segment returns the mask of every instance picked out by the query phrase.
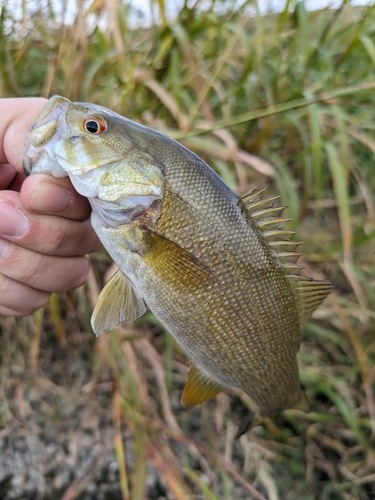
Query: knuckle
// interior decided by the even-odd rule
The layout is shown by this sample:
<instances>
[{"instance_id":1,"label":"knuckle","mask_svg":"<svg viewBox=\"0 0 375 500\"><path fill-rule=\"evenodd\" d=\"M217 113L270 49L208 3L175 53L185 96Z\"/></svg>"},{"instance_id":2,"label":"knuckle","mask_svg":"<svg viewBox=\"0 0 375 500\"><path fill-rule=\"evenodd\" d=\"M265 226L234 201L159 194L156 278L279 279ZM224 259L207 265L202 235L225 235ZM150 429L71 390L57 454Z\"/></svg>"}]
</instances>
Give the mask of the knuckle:
<instances>
[{"instance_id":1,"label":"knuckle","mask_svg":"<svg viewBox=\"0 0 375 500\"><path fill-rule=\"evenodd\" d=\"M53 229L47 234L45 243L44 244L44 251L46 254L60 256L82 256L86 253L90 252L92 248L97 248L97 242L98 240L93 230L89 219L81 222L69 220L64 218L56 217L54 222Z\"/></svg>"},{"instance_id":2,"label":"knuckle","mask_svg":"<svg viewBox=\"0 0 375 500\"><path fill-rule=\"evenodd\" d=\"M76 283L76 287L83 285L86 281L89 272L90 266L90 264L89 259L85 256L84 256L80 258L80 262L79 271L77 274Z\"/></svg>"},{"instance_id":3,"label":"knuckle","mask_svg":"<svg viewBox=\"0 0 375 500\"><path fill-rule=\"evenodd\" d=\"M30 303L29 309L32 312L46 305L49 300L51 294L46 292L43 292L39 291L37 297L33 297L33 301L31 305ZM26 313L30 315L30 312Z\"/></svg>"},{"instance_id":4,"label":"knuckle","mask_svg":"<svg viewBox=\"0 0 375 500\"><path fill-rule=\"evenodd\" d=\"M49 298L49 293L34 289L17 281L11 279L3 275L0 275L0 309L10 312L6 315L21 316L25 316L45 305Z\"/></svg>"},{"instance_id":5,"label":"knuckle","mask_svg":"<svg viewBox=\"0 0 375 500\"><path fill-rule=\"evenodd\" d=\"M22 281L27 284L31 286L37 285L41 273L48 273L49 269L49 260L42 254L34 253L30 259L26 267L22 261L19 263L23 265L23 272Z\"/></svg>"},{"instance_id":6,"label":"knuckle","mask_svg":"<svg viewBox=\"0 0 375 500\"><path fill-rule=\"evenodd\" d=\"M70 234L64 219L58 218L56 218L53 230L49 235L49 239L47 243L47 248L46 253L60 255L66 251L69 245L71 238Z\"/></svg>"},{"instance_id":7,"label":"knuckle","mask_svg":"<svg viewBox=\"0 0 375 500\"><path fill-rule=\"evenodd\" d=\"M18 316L25 316L29 315L33 313L37 310L46 305L49 299L50 295L44 292L39 292L37 296L31 291L30 294L30 303L19 307L18 310Z\"/></svg>"},{"instance_id":8,"label":"knuckle","mask_svg":"<svg viewBox=\"0 0 375 500\"><path fill-rule=\"evenodd\" d=\"M88 257L84 256L75 258L74 269L72 273L72 277L66 291L70 291L83 285L86 281L89 270L89 262Z\"/></svg>"},{"instance_id":9,"label":"knuckle","mask_svg":"<svg viewBox=\"0 0 375 500\"><path fill-rule=\"evenodd\" d=\"M40 281L40 276L50 272L51 260L48 256L35 252L30 252L20 247L15 246L13 250L10 262L8 268L4 270L4 274L18 282L37 288Z\"/></svg>"}]
</instances>

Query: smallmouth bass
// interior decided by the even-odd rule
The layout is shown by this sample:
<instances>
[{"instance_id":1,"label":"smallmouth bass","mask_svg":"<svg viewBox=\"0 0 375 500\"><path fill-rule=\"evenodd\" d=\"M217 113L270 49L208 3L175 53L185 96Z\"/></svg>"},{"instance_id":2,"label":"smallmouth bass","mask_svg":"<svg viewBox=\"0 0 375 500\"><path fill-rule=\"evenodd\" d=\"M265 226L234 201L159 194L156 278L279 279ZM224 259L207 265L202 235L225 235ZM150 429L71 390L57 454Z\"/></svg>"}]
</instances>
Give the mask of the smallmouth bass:
<instances>
[{"instance_id":1,"label":"smallmouth bass","mask_svg":"<svg viewBox=\"0 0 375 500\"><path fill-rule=\"evenodd\" d=\"M92 317L92 325L96 334L135 320L149 308L192 358L187 380L182 395L182 404L188 406L200 404L232 386L242 389L255 402L255 413L263 417L288 408L309 410L308 400L300 388L297 361L301 328L313 311L332 290L332 283L299 276L297 242L291 241L292 231L283 228L287 220L281 217L282 207L273 205L277 198L262 198L263 190L251 190L240 196L236 195L204 161L180 144L164 135L93 104L73 103L62 97L52 97L27 137L24 165L26 173L44 172L59 177L68 175L77 191L89 199L92 209L92 225L106 249L120 269L102 291ZM246 431L251 418L239 431Z\"/></svg>"}]
</instances>

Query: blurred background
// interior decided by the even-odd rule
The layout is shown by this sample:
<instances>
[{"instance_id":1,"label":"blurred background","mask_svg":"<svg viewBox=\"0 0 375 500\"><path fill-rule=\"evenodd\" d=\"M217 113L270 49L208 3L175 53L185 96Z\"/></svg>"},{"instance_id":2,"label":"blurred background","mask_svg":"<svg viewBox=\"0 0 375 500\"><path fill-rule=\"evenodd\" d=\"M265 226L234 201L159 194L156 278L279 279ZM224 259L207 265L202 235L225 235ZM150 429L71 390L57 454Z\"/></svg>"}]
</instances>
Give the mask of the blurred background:
<instances>
[{"instance_id":1,"label":"blurred background","mask_svg":"<svg viewBox=\"0 0 375 500\"><path fill-rule=\"evenodd\" d=\"M63 95L71 100L97 103L172 136L197 153L239 194L253 186L268 187L268 195L281 194L290 228L298 230L305 276L331 279L337 287L304 328L299 356L301 383L310 400L312 411L306 414L290 410L264 422L236 441L233 435L250 402L239 390L224 394L188 412L179 403L187 372L187 356L149 312L136 322L95 338L90 326L90 316L102 286L114 269L104 249L91 256L92 268L87 284L73 293L52 296L49 305L27 318L0 318L0 499L100 499L117 500L169 499L370 500L375 498L375 402L374 398L375 352L375 97L375 6L344 2L311 11L323 5L291 1L257 5L256 1L203 1L130 3L124 0L3 2L0 7L0 97Z\"/></svg>"}]
</instances>

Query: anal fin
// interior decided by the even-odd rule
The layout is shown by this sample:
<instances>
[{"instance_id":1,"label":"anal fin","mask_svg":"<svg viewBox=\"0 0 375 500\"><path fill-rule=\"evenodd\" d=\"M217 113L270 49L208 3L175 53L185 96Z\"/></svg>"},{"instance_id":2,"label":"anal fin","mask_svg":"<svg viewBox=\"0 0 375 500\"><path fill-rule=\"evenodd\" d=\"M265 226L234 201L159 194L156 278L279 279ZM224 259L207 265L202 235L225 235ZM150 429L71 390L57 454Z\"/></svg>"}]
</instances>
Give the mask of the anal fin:
<instances>
[{"instance_id":1,"label":"anal fin","mask_svg":"<svg viewBox=\"0 0 375 500\"><path fill-rule=\"evenodd\" d=\"M181 404L184 406L193 406L198 405L209 400L221 392L227 389L227 387L221 384L198 368L193 361L191 364L187 379L187 382L182 393L181 400Z\"/></svg>"},{"instance_id":2,"label":"anal fin","mask_svg":"<svg viewBox=\"0 0 375 500\"><path fill-rule=\"evenodd\" d=\"M130 281L121 270L118 270L105 286L100 294L91 319L92 328L97 336L104 331L111 330L125 323L130 323L142 315L146 310L146 306L143 300L138 294Z\"/></svg>"},{"instance_id":3,"label":"anal fin","mask_svg":"<svg viewBox=\"0 0 375 500\"><path fill-rule=\"evenodd\" d=\"M291 409L299 410L305 413L311 412L310 411L310 403L305 393L301 391L300 394L299 400L297 402Z\"/></svg>"}]
</instances>

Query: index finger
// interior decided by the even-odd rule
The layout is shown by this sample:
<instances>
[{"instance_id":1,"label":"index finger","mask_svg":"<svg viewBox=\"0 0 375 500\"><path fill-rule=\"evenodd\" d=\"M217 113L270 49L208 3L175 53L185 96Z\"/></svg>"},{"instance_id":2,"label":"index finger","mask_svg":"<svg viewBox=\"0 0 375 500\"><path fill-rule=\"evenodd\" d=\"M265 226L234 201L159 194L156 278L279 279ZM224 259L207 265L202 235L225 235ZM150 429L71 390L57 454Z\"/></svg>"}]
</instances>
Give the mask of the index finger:
<instances>
[{"instance_id":1,"label":"index finger","mask_svg":"<svg viewBox=\"0 0 375 500\"><path fill-rule=\"evenodd\" d=\"M0 164L8 163L15 167L19 173L23 173L23 158L26 134L32 127L47 102L44 98L9 98L7 99L0 99L0 114L1 118L0 125Z\"/></svg>"}]
</instances>

